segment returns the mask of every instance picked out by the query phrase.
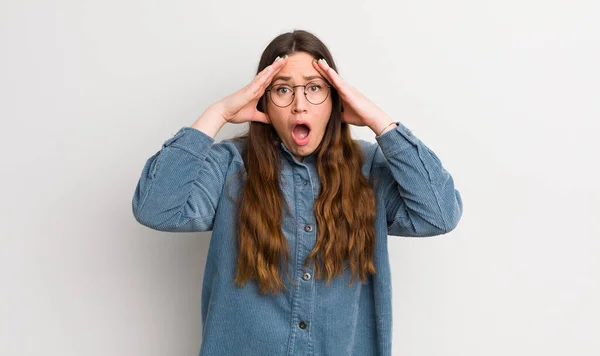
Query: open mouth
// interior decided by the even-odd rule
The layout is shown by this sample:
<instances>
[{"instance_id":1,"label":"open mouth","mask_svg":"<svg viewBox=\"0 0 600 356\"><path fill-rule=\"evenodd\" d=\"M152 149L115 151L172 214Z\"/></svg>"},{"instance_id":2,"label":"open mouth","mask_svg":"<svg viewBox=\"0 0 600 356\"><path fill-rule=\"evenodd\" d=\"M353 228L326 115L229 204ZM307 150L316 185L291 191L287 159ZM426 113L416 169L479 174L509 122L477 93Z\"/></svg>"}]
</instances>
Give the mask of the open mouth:
<instances>
[{"instance_id":1,"label":"open mouth","mask_svg":"<svg viewBox=\"0 0 600 356\"><path fill-rule=\"evenodd\" d=\"M309 125L307 124L302 123L294 125L294 126L292 130L292 137L297 145L305 145L309 142L310 134L311 130Z\"/></svg>"}]
</instances>

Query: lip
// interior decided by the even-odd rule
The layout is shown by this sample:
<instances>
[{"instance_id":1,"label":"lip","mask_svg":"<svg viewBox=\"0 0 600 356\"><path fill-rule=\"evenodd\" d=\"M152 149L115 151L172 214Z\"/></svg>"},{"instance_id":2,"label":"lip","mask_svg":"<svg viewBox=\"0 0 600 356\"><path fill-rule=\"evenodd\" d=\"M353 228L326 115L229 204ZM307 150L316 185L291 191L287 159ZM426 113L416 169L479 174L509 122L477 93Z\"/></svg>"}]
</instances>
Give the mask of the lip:
<instances>
[{"instance_id":1,"label":"lip","mask_svg":"<svg viewBox=\"0 0 600 356\"><path fill-rule=\"evenodd\" d=\"M312 129L310 124L306 121L301 120L297 120L292 126L291 131L292 138L294 141L296 145L301 146L307 145L309 141L312 133ZM309 132L307 136L304 138L300 138L295 135L294 132L295 127L302 124L305 125L309 128Z\"/></svg>"}]
</instances>

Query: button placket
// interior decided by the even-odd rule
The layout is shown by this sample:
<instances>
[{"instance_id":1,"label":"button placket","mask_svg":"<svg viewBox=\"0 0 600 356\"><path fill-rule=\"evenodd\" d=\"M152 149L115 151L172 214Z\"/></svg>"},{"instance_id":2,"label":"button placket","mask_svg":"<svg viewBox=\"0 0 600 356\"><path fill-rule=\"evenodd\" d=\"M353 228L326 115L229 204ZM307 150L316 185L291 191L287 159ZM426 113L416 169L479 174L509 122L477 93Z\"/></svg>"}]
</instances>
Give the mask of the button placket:
<instances>
[{"instance_id":1,"label":"button placket","mask_svg":"<svg viewBox=\"0 0 600 356\"><path fill-rule=\"evenodd\" d=\"M288 185L293 185L295 189L293 195L296 200L295 204L297 220L296 231L297 236L296 243L297 250L294 267L297 268L298 273L295 278L299 282L295 288L293 314L298 330L293 347L295 354L313 354L313 349L312 334L310 331L309 324L313 319L314 309L315 285L312 281L313 277L311 271L303 267L302 263L314 244L316 229L313 207L314 203L314 194L313 190L315 182L311 181L310 166L295 165L293 168L293 176L288 179ZM306 164L311 165L310 161L307 159Z\"/></svg>"}]
</instances>

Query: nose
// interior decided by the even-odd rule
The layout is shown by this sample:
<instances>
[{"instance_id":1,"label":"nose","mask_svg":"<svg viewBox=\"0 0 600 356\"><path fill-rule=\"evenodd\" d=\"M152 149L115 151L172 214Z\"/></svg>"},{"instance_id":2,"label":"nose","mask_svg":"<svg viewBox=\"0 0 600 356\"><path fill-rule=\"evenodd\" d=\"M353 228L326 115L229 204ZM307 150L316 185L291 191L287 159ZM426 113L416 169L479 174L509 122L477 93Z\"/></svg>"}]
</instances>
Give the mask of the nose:
<instances>
[{"instance_id":1,"label":"nose","mask_svg":"<svg viewBox=\"0 0 600 356\"><path fill-rule=\"evenodd\" d=\"M295 112L306 111L306 107L308 104L306 96L304 94L304 87L297 87L292 90L295 90L295 93L292 104L292 110Z\"/></svg>"}]
</instances>

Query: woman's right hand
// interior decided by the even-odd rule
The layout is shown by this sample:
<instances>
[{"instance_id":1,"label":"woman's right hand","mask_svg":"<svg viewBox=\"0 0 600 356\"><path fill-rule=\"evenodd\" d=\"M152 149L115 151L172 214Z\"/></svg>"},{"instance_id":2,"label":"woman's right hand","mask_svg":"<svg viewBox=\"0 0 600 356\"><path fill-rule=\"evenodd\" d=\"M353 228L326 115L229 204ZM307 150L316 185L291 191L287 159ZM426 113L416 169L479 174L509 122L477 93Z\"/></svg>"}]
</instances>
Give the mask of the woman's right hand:
<instances>
[{"instance_id":1,"label":"woman's right hand","mask_svg":"<svg viewBox=\"0 0 600 356\"><path fill-rule=\"evenodd\" d=\"M215 104L220 110L224 120L231 123L241 123L249 121L256 121L270 124L270 118L264 113L257 110L257 103L274 77L287 62L289 57L285 55L283 58L277 59L270 65L265 68L259 73L255 77L248 85L224 98Z\"/></svg>"}]
</instances>

